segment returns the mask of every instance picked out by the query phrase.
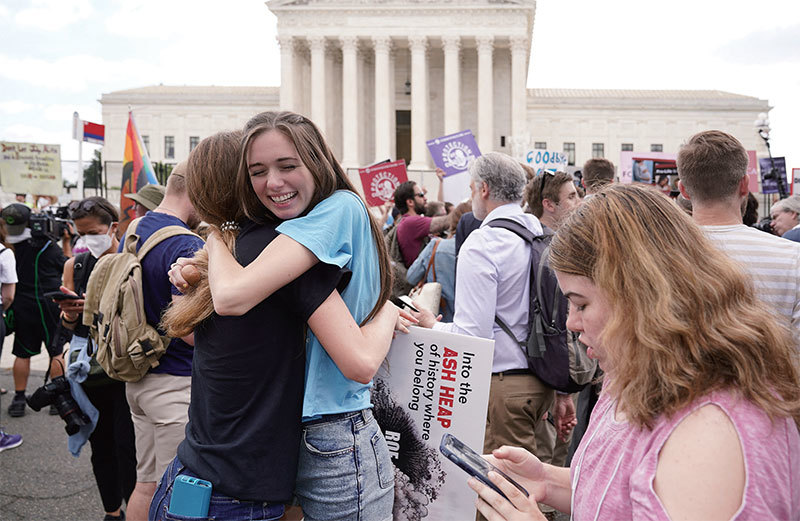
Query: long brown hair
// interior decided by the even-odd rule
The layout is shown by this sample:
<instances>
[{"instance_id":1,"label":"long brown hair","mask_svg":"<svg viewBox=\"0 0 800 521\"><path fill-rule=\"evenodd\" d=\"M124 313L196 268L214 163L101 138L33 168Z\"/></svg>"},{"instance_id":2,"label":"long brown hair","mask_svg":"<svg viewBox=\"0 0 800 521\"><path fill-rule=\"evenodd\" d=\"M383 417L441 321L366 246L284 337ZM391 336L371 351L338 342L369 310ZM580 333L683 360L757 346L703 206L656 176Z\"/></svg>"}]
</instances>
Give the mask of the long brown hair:
<instances>
[{"instance_id":1,"label":"long brown hair","mask_svg":"<svg viewBox=\"0 0 800 521\"><path fill-rule=\"evenodd\" d=\"M193 205L199 216L220 235L229 250L233 253L238 231L229 227L219 228L227 221L237 222L244 214L237 198L235 188L242 135L241 131L220 132L202 140L190 154L185 179L186 189ZM197 284L186 289L183 298L170 306L162 317L162 327L170 337L182 337L192 332L196 326L211 315L214 310L212 297L208 279L208 258L206 250L202 249L195 253L195 267L199 270L201 277Z\"/></svg>"},{"instance_id":2,"label":"long brown hair","mask_svg":"<svg viewBox=\"0 0 800 521\"><path fill-rule=\"evenodd\" d=\"M794 340L788 325L774 319L774 311L756 297L751 277L709 241L701 230L671 200L649 188L632 185L611 185L576 209L558 230L551 244L550 262L555 271L589 278L607 297L611 306L611 317L600 336L616 373L608 381L608 392L617 398L620 410L635 424L650 427L658 415L670 415L712 391L723 389L734 391L763 409L771 418L792 417L800 427L800 389Z\"/></svg>"},{"instance_id":3,"label":"long brown hair","mask_svg":"<svg viewBox=\"0 0 800 521\"><path fill-rule=\"evenodd\" d=\"M375 305L361 324L368 322L378 311L390 295L392 285L390 264L385 242L381 229L371 212L367 211L365 203L335 157L315 124L303 116L295 113L285 112L264 112L256 115L245 124L237 180L237 192L246 216L257 222L277 219L274 215L265 208L253 190L247 166L247 157L252 141L262 133L272 130L279 131L293 143L303 163L312 175L316 189L309 205L304 213L311 211L315 205L338 190L347 190L354 193L361 199L370 222L370 226L379 261L381 291Z\"/></svg>"}]
</instances>

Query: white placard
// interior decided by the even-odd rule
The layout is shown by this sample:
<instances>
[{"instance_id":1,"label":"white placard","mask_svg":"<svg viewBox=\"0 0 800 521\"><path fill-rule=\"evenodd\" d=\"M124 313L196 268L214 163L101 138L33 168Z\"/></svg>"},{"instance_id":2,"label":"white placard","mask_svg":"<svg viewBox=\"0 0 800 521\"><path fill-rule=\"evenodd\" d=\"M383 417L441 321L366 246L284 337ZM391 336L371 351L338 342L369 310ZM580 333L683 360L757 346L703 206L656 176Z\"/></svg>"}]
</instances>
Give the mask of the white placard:
<instances>
[{"instance_id":1,"label":"white placard","mask_svg":"<svg viewBox=\"0 0 800 521\"><path fill-rule=\"evenodd\" d=\"M475 517L475 494L466 484L468 475L443 456L438 449L443 433L450 433L478 452L482 452L491 376L494 341L422 328L412 327L409 334L397 334L384 365L375 377L372 395L375 416L385 435L395 466L395 521L442 520L448 519L469 520Z\"/></svg>"}]
</instances>

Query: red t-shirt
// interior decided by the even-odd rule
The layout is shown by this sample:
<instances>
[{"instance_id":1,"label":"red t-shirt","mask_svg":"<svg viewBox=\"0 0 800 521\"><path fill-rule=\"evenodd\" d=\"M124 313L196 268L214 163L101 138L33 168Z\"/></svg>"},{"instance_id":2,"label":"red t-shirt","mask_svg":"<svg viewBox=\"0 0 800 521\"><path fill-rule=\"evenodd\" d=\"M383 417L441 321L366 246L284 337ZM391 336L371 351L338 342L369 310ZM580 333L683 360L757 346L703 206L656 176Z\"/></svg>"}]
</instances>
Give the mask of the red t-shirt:
<instances>
[{"instance_id":1,"label":"red t-shirt","mask_svg":"<svg viewBox=\"0 0 800 521\"><path fill-rule=\"evenodd\" d=\"M421 251L422 247L422 240L429 235L430 225L432 218L418 215L405 215L400 221L397 226L397 238L406 268L410 267Z\"/></svg>"}]
</instances>

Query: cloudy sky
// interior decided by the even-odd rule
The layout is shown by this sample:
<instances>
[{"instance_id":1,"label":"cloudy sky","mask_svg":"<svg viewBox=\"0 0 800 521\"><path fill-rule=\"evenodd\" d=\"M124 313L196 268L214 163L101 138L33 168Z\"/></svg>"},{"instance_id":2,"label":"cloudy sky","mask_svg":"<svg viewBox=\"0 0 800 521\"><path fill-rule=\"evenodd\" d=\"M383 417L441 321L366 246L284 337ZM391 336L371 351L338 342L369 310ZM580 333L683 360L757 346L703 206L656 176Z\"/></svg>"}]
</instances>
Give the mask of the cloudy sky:
<instances>
[{"instance_id":1,"label":"cloudy sky","mask_svg":"<svg viewBox=\"0 0 800 521\"><path fill-rule=\"evenodd\" d=\"M62 144L62 159L77 159L77 144L71 138L71 114L77 110L83 119L101 123L100 95L105 92L148 85L279 85L280 67L274 18L261 0L0 0L0 140ZM786 155L788 166L800 167L800 3L796 0L663 0L659 2L636 0L538 0L528 87L666 89L717 89L768 99L771 106L772 144L775 155ZM85 146L84 157L91 157L92 144Z\"/></svg>"}]
</instances>

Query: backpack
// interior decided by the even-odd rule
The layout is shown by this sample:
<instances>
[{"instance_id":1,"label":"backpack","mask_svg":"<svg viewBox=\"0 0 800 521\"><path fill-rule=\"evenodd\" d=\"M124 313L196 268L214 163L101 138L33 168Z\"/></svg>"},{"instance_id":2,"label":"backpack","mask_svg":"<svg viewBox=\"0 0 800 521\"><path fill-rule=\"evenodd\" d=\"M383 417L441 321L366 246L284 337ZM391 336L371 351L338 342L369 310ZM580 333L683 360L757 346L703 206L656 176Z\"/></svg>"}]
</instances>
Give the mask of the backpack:
<instances>
[{"instance_id":1,"label":"backpack","mask_svg":"<svg viewBox=\"0 0 800 521\"><path fill-rule=\"evenodd\" d=\"M514 233L531 245L528 332L528 337L522 341L516 338L508 325L495 315L495 321L503 331L514 339L526 355L530 370L547 385L560 392L569 393L578 392L591 382L596 370L596 361L589 358L584 345L578 341L576 334L566 329L567 299L563 296L556 279L548 265L549 243L553 234L536 236L523 225L511 219L500 218L489 221L488 226L505 229Z\"/></svg>"},{"instance_id":2,"label":"backpack","mask_svg":"<svg viewBox=\"0 0 800 521\"><path fill-rule=\"evenodd\" d=\"M141 261L153 247L168 238L179 235L197 235L185 228L176 225L163 227L155 232L146 240L137 253L135 249L140 237L135 233L139 219L135 219L127 228L123 252L105 255L98 260L89 278L83 315L83 324L89 327L91 337L97 348L96 359L105 372L114 379L129 382L139 381L150 369L159 366L159 359L166 350L171 338L160 335L156 328L147 323L144 309Z\"/></svg>"},{"instance_id":3,"label":"backpack","mask_svg":"<svg viewBox=\"0 0 800 521\"><path fill-rule=\"evenodd\" d=\"M393 225L384 231L384 238L386 242L388 254L392 270L392 297L398 297L403 296L408 294L414 286L407 282L407 271L397 237L397 220Z\"/></svg>"}]
</instances>

